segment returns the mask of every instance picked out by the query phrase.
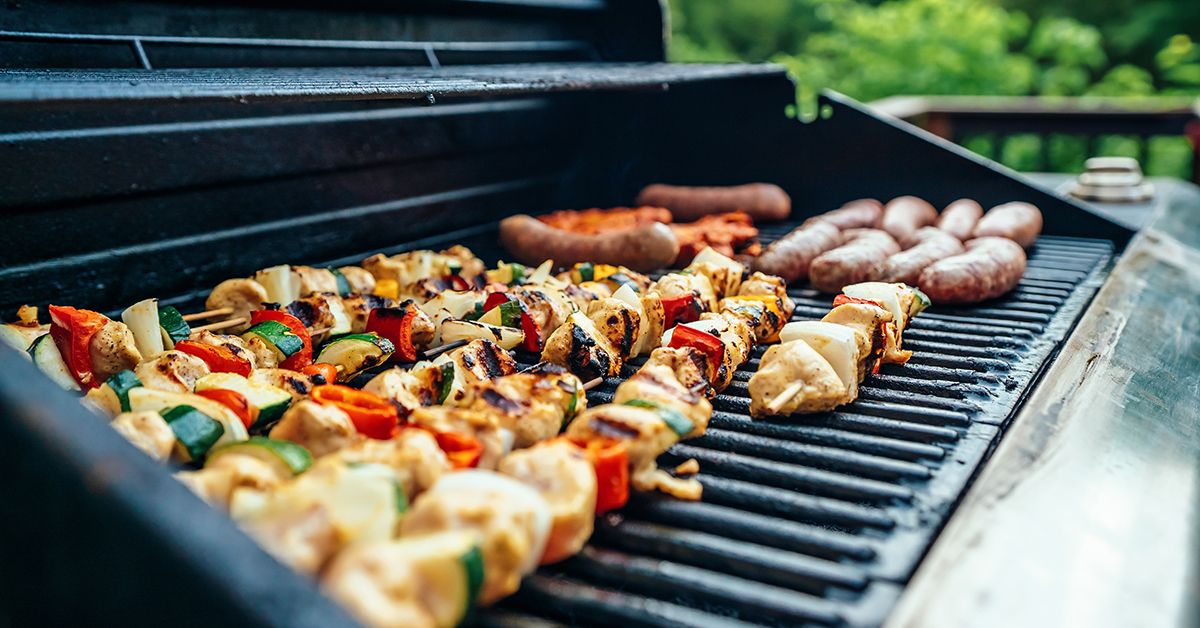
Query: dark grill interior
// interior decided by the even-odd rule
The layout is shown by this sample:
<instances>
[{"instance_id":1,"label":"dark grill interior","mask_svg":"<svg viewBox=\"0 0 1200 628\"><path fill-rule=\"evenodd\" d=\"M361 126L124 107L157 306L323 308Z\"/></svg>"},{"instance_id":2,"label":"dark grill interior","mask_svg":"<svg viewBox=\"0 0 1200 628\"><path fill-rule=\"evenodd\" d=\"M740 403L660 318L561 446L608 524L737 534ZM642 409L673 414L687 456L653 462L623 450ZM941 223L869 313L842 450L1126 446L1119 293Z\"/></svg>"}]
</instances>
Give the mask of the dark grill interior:
<instances>
[{"instance_id":1,"label":"dark grill interior","mask_svg":"<svg viewBox=\"0 0 1200 628\"><path fill-rule=\"evenodd\" d=\"M765 349L757 348L732 385L713 400L714 414L705 435L681 442L659 460L668 469L691 457L699 461L705 493L699 504L654 495L636 496L629 507L599 521L592 543L581 555L543 570L525 582L520 593L480 618L486 626L538 625L534 617L579 625L698 626L739 625L743 622L771 625L806 624L872 626L880 624L1022 400L1108 274L1114 246L1105 240L1045 236L1031 251L1027 273L1017 290L1003 299L968 307L936 306L918 316L905 333L905 347L915 352L908 365L889 365L862 384L859 400L834 413L788 418L750 419L747 383ZM832 307L832 298L803 286L788 291L798 306L793 320L819 320ZM612 379L588 393L591 404L608 403L620 379ZM769 226L761 232L765 242L783 235L789 226ZM645 359L628 364L623 375L631 375Z\"/></svg>"}]
</instances>

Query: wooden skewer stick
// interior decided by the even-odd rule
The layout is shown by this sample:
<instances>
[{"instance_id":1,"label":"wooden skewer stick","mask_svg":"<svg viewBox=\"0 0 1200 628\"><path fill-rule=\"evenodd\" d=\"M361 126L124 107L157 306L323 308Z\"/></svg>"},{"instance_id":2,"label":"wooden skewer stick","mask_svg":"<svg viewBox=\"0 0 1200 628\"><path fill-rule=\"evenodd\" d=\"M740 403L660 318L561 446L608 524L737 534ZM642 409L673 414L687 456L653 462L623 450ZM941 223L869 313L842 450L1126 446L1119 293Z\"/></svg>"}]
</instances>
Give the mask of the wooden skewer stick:
<instances>
[{"instance_id":1,"label":"wooden skewer stick","mask_svg":"<svg viewBox=\"0 0 1200 628\"><path fill-rule=\"evenodd\" d=\"M545 361L541 361L524 369L518 372L519 374L530 373L535 371L549 363Z\"/></svg>"},{"instance_id":2,"label":"wooden skewer stick","mask_svg":"<svg viewBox=\"0 0 1200 628\"><path fill-rule=\"evenodd\" d=\"M435 348L429 349L423 352L424 358L429 359L448 351L458 348L467 344L468 340L461 340L453 342Z\"/></svg>"},{"instance_id":3,"label":"wooden skewer stick","mask_svg":"<svg viewBox=\"0 0 1200 628\"><path fill-rule=\"evenodd\" d=\"M787 387L773 400L766 407L773 413L777 413L803 389L804 384L801 380L793 383Z\"/></svg>"},{"instance_id":4,"label":"wooden skewer stick","mask_svg":"<svg viewBox=\"0 0 1200 628\"><path fill-rule=\"evenodd\" d=\"M234 308L230 307L223 308L185 315L181 316L184 321L190 321L219 316L226 316L231 314L234 312Z\"/></svg>"},{"instance_id":5,"label":"wooden skewer stick","mask_svg":"<svg viewBox=\"0 0 1200 628\"><path fill-rule=\"evenodd\" d=\"M320 328L314 328L309 331L310 336L314 337L327 332L331 331L332 327L324 327Z\"/></svg>"},{"instance_id":6,"label":"wooden skewer stick","mask_svg":"<svg viewBox=\"0 0 1200 628\"><path fill-rule=\"evenodd\" d=\"M598 377L583 384L583 390L586 391L594 388L599 385L604 381L602 377Z\"/></svg>"},{"instance_id":7,"label":"wooden skewer stick","mask_svg":"<svg viewBox=\"0 0 1200 628\"><path fill-rule=\"evenodd\" d=\"M219 322L192 328L192 335L202 331L208 331L212 332L223 329L234 327L248 322L248 318L241 317Z\"/></svg>"}]
</instances>

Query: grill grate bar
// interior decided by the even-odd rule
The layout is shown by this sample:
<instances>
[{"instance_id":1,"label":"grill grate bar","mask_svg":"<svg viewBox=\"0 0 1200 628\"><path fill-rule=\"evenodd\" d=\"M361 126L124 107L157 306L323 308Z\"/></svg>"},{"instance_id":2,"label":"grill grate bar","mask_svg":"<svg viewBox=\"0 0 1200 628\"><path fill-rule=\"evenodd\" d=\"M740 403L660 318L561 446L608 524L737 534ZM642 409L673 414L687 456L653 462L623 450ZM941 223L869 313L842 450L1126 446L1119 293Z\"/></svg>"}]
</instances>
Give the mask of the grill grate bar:
<instances>
[{"instance_id":1,"label":"grill grate bar","mask_svg":"<svg viewBox=\"0 0 1200 628\"><path fill-rule=\"evenodd\" d=\"M905 348L913 350L915 357L929 358L933 356L944 358L952 356L960 356L969 360L973 363L977 361L982 364L985 360L1002 363L1006 366L995 368L1009 369L1008 361L1016 360L1020 357L1018 353L1007 349L992 347L966 346L959 344L951 344L914 338L912 333L906 331L904 341Z\"/></svg>"},{"instance_id":2,"label":"grill grate bar","mask_svg":"<svg viewBox=\"0 0 1200 628\"><path fill-rule=\"evenodd\" d=\"M710 428L732 431L823 446L838 447L872 455L911 460L926 458L939 459L945 454L943 448L923 443L917 443L876 436L866 436L847 431L815 427L810 424L790 420L752 419L747 416L715 411L709 423Z\"/></svg>"},{"instance_id":3,"label":"grill grate bar","mask_svg":"<svg viewBox=\"0 0 1200 628\"><path fill-rule=\"evenodd\" d=\"M867 387L860 387L859 401L873 401L884 402L902 405L910 405L930 409L945 410L962 414L972 414L980 411L979 404L963 399L952 399L944 397L927 395L905 390L891 390ZM947 423L936 420L931 415L929 424L946 425ZM914 421L919 416L925 415L914 415Z\"/></svg>"},{"instance_id":4,"label":"grill grate bar","mask_svg":"<svg viewBox=\"0 0 1200 628\"><path fill-rule=\"evenodd\" d=\"M883 510L844 502L836 499L814 496L701 473L695 476L704 487L704 501L788 519L793 521L835 525L851 529L866 527L889 529L895 526L895 521Z\"/></svg>"},{"instance_id":5,"label":"grill grate bar","mask_svg":"<svg viewBox=\"0 0 1200 628\"><path fill-rule=\"evenodd\" d=\"M862 502L872 501L885 502L892 499L911 500L913 492L906 488L882 482L795 465L688 445L674 445L659 461L669 466L678 464L688 459L695 459L705 471L723 477L823 496Z\"/></svg>"},{"instance_id":6,"label":"grill grate bar","mask_svg":"<svg viewBox=\"0 0 1200 628\"><path fill-rule=\"evenodd\" d=\"M793 464L807 464L815 467L857 473L867 477L890 479L908 478L923 479L928 477L930 471L922 465L875 455L842 450L838 448L810 445L793 441L717 429L711 429L701 436L687 441L688 445L728 452L741 453Z\"/></svg>"},{"instance_id":7,"label":"grill grate bar","mask_svg":"<svg viewBox=\"0 0 1200 628\"><path fill-rule=\"evenodd\" d=\"M950 369L964 369L977 371L982 373L992 371L1009 371L1009 365L1003 360L978 357L965 357L951 356L915 351L907 364L914 365L924 365L935 366Z\"/></svg>"},{"instance_id":8,"label":"grill grate bar","mask_svg":"<svg viewBox=\"0 0 1200 628\"><path fill-rule=\"evenodd\" d=\"M822 425L844 430L878 435L899 440L906 440L927 443L941 442L950 443L958 439L958 433L953 429L867 415L860 415L841 412L836 412L827 416L813 418L813 425Z\"/></svg>"}]
</instances>

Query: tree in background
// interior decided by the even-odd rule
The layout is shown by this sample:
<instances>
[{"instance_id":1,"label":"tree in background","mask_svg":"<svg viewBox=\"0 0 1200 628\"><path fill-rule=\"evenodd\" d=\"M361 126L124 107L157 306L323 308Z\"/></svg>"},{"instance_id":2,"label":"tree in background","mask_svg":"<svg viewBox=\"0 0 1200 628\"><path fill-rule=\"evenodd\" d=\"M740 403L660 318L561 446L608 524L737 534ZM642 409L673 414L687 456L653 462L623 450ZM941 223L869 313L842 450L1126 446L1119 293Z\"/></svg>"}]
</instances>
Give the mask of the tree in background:
<instances>
[{"instance_id":1,"label":"tree in background","mask_svg":"<svg viewBox=\"0 0 1200 628\"><path fill-rule=\"evenodd\" d=\"M773 61L785 64L797 79L801 112L814 115L816 94L827 86L865 102L899 94L1093 96L1200 95L1200 47L1186 32L1200 32L1200 0L1169 0L1097 2L1090 0L1004 0L1002 4L976 0L672 0L673 37L670 54L675 61ZM1022 169L1050 167L1065 171L1080 170L1087 147L1068 137L1050 137L1047 154L1051 164L1040 163L1041 138L1013 137L1000 148L981 138L967 146ZM1156 139L1146 147L1148 161L1173 164L1166 171L1182 174L1191 150L1181 137L1165 143ZM1101 154L1138 154L1137 140L1107 138L1100 143Z\"/></svg>"}]
</instances>

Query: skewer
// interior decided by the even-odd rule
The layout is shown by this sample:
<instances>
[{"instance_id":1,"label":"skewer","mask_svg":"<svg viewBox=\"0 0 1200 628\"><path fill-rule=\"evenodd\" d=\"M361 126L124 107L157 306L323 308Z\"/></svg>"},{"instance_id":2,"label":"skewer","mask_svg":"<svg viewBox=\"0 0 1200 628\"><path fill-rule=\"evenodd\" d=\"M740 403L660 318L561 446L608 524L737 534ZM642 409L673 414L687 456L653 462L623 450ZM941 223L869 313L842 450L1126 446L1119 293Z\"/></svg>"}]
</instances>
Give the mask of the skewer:
<instances>
[{"instance_id":1,"label":"skewer","mask_svg":"<svg viewBox=\"0 0 1200 628\"><path fill-rule=\"evenodd\" d=\"M219 316L226 316L231 314L234 312L234 308L230 307L226 307L181 316L184 321L190 321Z\"/></svg>"},{"instance_id":2,"label":"skewer","mask_svg":"<svg viewBox=\"0 0 1200 628\"><path fill-rule=\"evenodd\" d=\"M320 328L316 328L309 330L309 334L314 337L319 335L330 331L333 327L324 327Z\"/></svg>"},{"instance_id":3,"label":"skewer","mask_svg":"<svg viewBox=\"0 0 1200 628\"><path fill-rule=\"evenodd\" d=\"M547 364L549 363L545 361L541 361L537 363L519 371L518 374L522 374L529 373L536 371Z\"/></svg>"},{"instance_id":4,"label":"skewer","mask_svg":"<svg viewBox=\"0 0 1200 628\"><path fill-rule=\"evenodd\" d=\"M766 407L774 413L777 412L800 392L804 386L804 382L798 381L791 384L787 387L773 400Z\"/></svg>"},{"instance_id":5,"label":"skewer","mask_svg":"<svg viewBox=\"0 0 1200 628\"><path fill-rule=\"evenodd\" d=\"M223 329L234 327L248 322L248 318L240 317L219 322L197 327L192 327L191 330L193 335L202 331L209 331L211 332Z\"/></svg>"},{"instance_id":6,"label":"skewer","mask_svg":"<svg viewBox=\"0 0 1200 628\"><path fill-rule=\"evenodd\" d=\"M429 359L435 357L440 354L466 345L468 341L464 339L464 340L455 341L435 348L424 351L423 355L425 359Z\"/></svg>"},{"instance_id":7,"label":"skewer","mask_svg":"<svg viewBox=\"0 0 1200 628\"><path fill-rule=\"evenodd\" d=\"M603 378L598 377L583 384L583 390L586 391L594 388L599 385L603 382Z\"/></svg>"}]
</instances>

